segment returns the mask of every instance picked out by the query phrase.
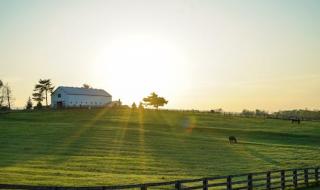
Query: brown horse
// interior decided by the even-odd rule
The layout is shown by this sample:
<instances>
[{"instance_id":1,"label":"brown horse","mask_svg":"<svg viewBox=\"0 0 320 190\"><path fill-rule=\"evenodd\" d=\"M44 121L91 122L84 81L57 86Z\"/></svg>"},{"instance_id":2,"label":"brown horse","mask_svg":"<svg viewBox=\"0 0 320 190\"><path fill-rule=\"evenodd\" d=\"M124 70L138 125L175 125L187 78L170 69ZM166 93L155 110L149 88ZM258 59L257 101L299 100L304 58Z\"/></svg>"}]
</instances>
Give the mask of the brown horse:
<instances>
[{"instance_id":1,"label":"brown horse","mask_svg":"<svg viewBox=\"0 0 320 190\"><path fill-rule=\"evenodd\" d=\"M229 136L229 142L230 144L235 143L237 143L237 140L235 136Z\"/></svg>"},{"instance_id":2,"label":"brown horse","mask_svg":"<svg viewBox=\"0 0 320 190\"><path fill-rule=\"evenodd\" d=\"M301 120L298 118L291 118L291 122L292 124L295 123L300 124Z\"/></svg>"}]
</instances>

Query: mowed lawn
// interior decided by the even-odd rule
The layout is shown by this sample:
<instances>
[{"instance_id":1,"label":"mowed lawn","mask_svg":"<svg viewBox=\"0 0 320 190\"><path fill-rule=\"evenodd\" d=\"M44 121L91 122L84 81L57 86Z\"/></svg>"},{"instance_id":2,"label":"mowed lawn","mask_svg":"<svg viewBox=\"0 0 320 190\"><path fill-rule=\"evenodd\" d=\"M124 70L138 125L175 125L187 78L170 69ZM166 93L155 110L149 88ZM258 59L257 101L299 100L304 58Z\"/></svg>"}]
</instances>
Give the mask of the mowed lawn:
<instances>
[{"instance_id":1,"label":"mowed lawn","mask_svg":"<svg viewBox=\"0 0 320 190\"><path fill-rule=\"evenodd\" d=\"M221 116L208 113L188 113L168 111L146 111L142 113L125 110L104 110L74 110L12 113L0 115L0 183L75 186L127 184L181 179L259 171L264 171L272 169L289 168L320 165L320 122L303 122L299 125L293 125L288 121L257 118L245 118L226 116ZM236 136L240 144L229 144L228 139L230 135Z\"/></svg>"}]
</instances>

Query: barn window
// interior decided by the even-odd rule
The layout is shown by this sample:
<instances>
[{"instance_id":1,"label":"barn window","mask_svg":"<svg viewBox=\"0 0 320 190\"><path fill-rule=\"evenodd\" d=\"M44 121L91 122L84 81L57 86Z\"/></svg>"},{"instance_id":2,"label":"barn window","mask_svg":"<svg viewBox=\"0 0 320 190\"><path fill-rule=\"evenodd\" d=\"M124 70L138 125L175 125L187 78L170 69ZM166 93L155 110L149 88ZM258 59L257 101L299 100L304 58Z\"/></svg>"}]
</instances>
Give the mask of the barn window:
<instances>
[{"instance_id":1,"label":"barn window","mask_svg":"<svg viewBox=\"0 0 320 190\"><path fill-rule=\"evenodd\" d=\"M61 98L61 94L58 94L58 98Z\"/></svg>"}]
</instances>

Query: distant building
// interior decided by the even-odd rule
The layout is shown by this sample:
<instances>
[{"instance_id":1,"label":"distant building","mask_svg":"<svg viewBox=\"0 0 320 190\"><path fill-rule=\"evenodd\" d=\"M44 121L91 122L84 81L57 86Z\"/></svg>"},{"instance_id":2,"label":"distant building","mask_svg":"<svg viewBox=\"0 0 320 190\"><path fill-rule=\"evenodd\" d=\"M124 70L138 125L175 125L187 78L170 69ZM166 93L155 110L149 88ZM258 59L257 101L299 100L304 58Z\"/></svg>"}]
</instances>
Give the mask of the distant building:
<instances>
[{"instance_id":1,"label":"distant building","mask_svg":"<svg viewBox=\"0 0 320 190\"><path fill-rule=\"evenodd\" d=\"M51 95L51 106L52 108L75 107L102 107L107 105L112 102L112 96L104 90L102 89L85 88L71 87L67 87L59 86Z\"/></svg>"},{"instance_id":2,"label":"distant building","mask_svg":"<svg viewBox=\"0 0 320 190\"><path fill-rule=\"evenodd\" d=\"M113 108L119 107L118 108L122 106L122 102L120 100L120 99L116 101L112 101L106 105L108 106L106 107Z\"/></svg>"}]
</instances>

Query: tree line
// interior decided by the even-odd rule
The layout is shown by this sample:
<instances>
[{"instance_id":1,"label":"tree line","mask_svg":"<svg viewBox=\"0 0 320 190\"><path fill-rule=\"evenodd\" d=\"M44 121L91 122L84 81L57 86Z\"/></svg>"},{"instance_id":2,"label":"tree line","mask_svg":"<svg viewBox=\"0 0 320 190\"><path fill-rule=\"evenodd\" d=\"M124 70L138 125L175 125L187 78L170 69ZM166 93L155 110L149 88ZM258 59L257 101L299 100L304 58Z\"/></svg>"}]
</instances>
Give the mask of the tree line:
<instances>
[{"instance_id":1,"label":"tree line","mask_svg":"<svg viewBox=\"0 0 320 190\"><path fill-rule=\"evenodd\" d=\"M302 120L320 120L320 110L299 109L291 110L283 110L274 112L270 112L263 110L258 109L254 110L250 110L246 109L239 113L233 112L227 112L223 111L220 107L220 109L214 109L210 110L210 113L220 114L222 115L248 117L260 117L274 119L278 119L291 120L292 118L296 118Z\"/></svg>"},{"instance_id":2,"label":"tree line","mask_svg":"<svg viewBox=\"0 0 320 190\"><path fill-rule=\"evenodd\" d=\"M277 119L282 119L289 120L293 118L297 118L301 120L320 120L320 111L318 110L299 109L297 110L289 110L279 111L271 113L268 112L263 110L256 109L255 111L245 110L242 111L240 115L242 116L251 117L263 117Z\"/></svg>"},{"instance_id":3,"label":"tree line","mask_svg":"<svg viewBox=\"0 0 320 190\"><path fill-rule=\"evenodd\" d=\"M272 113L270 117L272 118L281 119L290 119L294 117L294 118L298 118L302 120L320 120L320 110L313 110L303 109L300 109L296 110L290 110L280 111Z\"/></svg>"},{"instance_id":4,"label":"tree line","mask_svg":"<svg viewBox=\"0 0 320 190\"><path fill-rule=\"evenodd\" d=\"M250 110L246 109L239 113L225 112L220 108L210 110L210 113L218 114L239 116L246 117L260 117L278 119L285 119L298 118L302 120L320 120L320 110L310 110L306 109L290 110L279 111L271 113L267 111L258 109L254 110ZM37 103L34 109L40 109L43 107L42 102L45 101L45 107L49 107L48 101L49 97L55 88L52 83L50 79L40 79L35 86L31 97L28 98L25 108L29 110L33 108L33 104L32 100ZM146 97L137 105L134 101L130 109L137 110L144 110L145 107L153 107L157 110L164 105L168 104L168 99L167 101L164 97L160 97L157 93L153 92L148 96ZM0 81L0 110L10 110L12 107L14 99L13 97L11 88L8 83L4 83L1 79ZM87 84L83 84L83 88L93 88ZM192 110L194 112L198 110Z\"/></svg>"},{"instance_id":5,"label":"tree line","mask_svg":"<svg viewBox=\"0 0 320 190\"><path fill-rule=\"evenodd\" d=\"M32 100L33 100L37 102L37 104L34 108L43 108L42 103L45 99L45 104L47 108L48 106L48 99L54 88L52 84L50 79L40 79L34 88L34 92L32 95L32 99L31 101L31 97L28 98L25 108L29 110L30 109L32 109L33 105L32 101ZM0 110L11 110L12 108L13 103L14 99L13 97L11 88L8 83L4 83L1 79L0 82Z\"/></svg>"},{"instance_id":6,"label":"tree line","mask_svg":"<svg viewBox=\"0 0 320 190\"><path fill-rule=\"evenodd\" d=\"M52 93L55 87L53 85L51 81L51 79L39 79L39 81L35 84L32 95L32 99L29 95L29 97L26 103L25 107L27 110L31 110L32 108L36 109L40 109L44 107L42 103L44 100L45 102L45 107L49 107L48 101L49 97ZM149 106L153 107L158 110L160 108L159 107L163 106L168 103L168 99L167 101L164 97L157 96L159 95L154 92L153 92L148 96L142 99L143 102L140 102L138 107L134 102L131 107L132 109L136 109L143 110L145 106ZM3 109L11 109L12 102L13 100L12 93L11 89L8 84L9 83L5 84L0 80L0 108ZM82 88L84 88L89 89L93 87L88 84L83 84ZM37 106L33 106L33 101L35 101ZM119 104L121 108L121 105L120 101L119 99Z\"/></svg>"}]
</instances>

